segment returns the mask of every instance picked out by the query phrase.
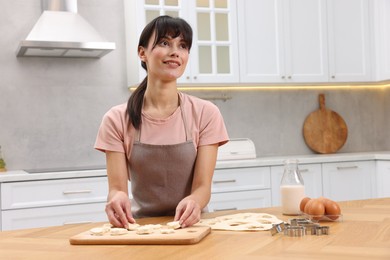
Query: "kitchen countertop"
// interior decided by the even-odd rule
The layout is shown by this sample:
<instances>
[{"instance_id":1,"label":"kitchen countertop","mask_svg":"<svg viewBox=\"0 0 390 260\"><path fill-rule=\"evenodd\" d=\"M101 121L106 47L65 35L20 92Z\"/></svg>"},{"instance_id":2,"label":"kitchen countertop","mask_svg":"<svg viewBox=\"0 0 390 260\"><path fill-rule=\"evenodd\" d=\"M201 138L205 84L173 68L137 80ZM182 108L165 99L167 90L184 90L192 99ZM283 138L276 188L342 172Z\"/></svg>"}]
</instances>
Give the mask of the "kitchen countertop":
<instances>
[{"instance_id":1,"label":"kitchen countertop","mask_svg":"<svg viewBox=\"0 0 390 260\"><path fill-rule=\"evenodd\" d=\"M305 155L261 157L255 159L235 160L219 160L216 164L216 169L243 167L249 167L270 166L283 165L284 160L289 159L298 159L301 164L325 163L332 162L360 161L371 160L390 160L390 151L384 151L380 152L352 153L319 154ZM42 172L30 173L26 171L22 170L9 171L0 173L0 183L5 182L25 181L34 180L39 180L73 178L95 177L106 176L106 169L98 169L82 170L65 170L67 171L56 170L50 171L46 170Z\"/></svg>"},{"instance_id":2,"label":"kitchen countertop","mask_svg":"<svg viewBox=\"0 0 390 260\"><path fill-rule=\"evenodd\" d=\"M54 227L0 232L0 254L2 259L129 259L244 259L375 259L390 259L390 198L340 202L343 216L343 222L320 223L331 227L329 235L316 236L312 235L301 237L290 237L279 234L272 236L269 231L250 232L218 231L212 230L210 234L197 244L189 245L102 245L95 246L85 245L70 245L69 238L75 235L100 225L103 223L79 224ZM207 218L240 212L259 212L272 214L286 221L289 217L281 215L280 207L259 209L205 213L201 218ZM138 220L139 224L162 223L172 221L172 217L160 217L158 218L147 218Z\"/></svg>"}]
</instances>

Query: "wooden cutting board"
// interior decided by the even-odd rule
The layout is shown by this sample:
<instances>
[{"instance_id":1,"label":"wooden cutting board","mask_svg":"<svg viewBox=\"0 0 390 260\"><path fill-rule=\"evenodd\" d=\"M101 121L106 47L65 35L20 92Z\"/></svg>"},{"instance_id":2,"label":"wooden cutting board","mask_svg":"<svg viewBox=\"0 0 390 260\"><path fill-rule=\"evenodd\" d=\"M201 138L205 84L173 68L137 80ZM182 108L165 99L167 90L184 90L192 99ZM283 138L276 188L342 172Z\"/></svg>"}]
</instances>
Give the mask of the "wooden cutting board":
<instances>
[{"instance_id":1,"label":"wooden cutting board","mask_svg":"<svg viewBox=\"0 0 390 260\"><path fill-rule=\"evenodd\" d=\"M346 124L343 118L337 113L325 107L325 98L324 94L319 94L319 109L309 114L305 120L303 128L303 133L306 144L315 152L324 154L333 153L337 152L345 143L347 139L348 133L348 129Z\"/></svg>"},{"instance_id":2,"label":"wooden cutting board","mask_svg":"<svg viewBox=\"0 0 390 260\"><path fill-rule=\"evenodd\" d=\"M180 229L176 229L174 233L168 234L161 234L159 230L156 230L154 233L145 235L140 235L133 231L128 231L128 233L124 235L113 236L109 234L105 234L101 236L91 235L89 231L83 232L70 238L69 240L70 244L75 245L144 245L178 245L195 244L199 242L211 232L211 228L207 226L192 226L186 228Z\"/></svg>"}]
</instances>

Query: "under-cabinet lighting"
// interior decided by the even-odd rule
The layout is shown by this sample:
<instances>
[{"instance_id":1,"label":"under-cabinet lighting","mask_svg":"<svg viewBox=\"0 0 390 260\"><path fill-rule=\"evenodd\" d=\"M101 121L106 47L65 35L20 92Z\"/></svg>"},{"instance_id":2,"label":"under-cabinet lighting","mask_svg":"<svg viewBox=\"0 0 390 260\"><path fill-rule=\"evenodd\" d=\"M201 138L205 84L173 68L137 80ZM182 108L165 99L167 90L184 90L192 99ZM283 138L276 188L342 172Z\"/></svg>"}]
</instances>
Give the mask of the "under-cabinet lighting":
<instances>
[{"instance_id":1,"label":"under-cabinet lighting","mask_svg":"<svg viewBox=\"0 0 390 260\"><path fill-rule=\"evenodd\" d=\"M390 83L382 84L373 83L372 85L367 84L345 85L259 85L255 86L245 85L214 86L180 86L177 88L181 91L237 91L260 90L301 90L308 89L321 90L325 89L329 90L334 89L347 89L351 90L356 89L381 89L390 88ZM137 87L129 87L129 91L134 91Z\"/></svg>"}]
</instances>

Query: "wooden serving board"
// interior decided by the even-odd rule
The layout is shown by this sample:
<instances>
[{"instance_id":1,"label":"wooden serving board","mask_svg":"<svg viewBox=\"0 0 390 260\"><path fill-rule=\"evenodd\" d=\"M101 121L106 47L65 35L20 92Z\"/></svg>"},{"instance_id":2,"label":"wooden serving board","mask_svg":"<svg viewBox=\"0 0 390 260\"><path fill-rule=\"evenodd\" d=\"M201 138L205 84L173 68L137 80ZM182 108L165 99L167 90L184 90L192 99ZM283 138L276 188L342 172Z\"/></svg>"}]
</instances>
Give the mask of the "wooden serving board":
<instances>
[{"instance_id":1,"label":"wooden serving board","mask_svg":"<svg viewBox=\"0 0 390 260\"><path fill-rule=\"evenodd\" d=\"M151 234L140 235L133 231L128 231L128 233L124 235L120 235L114 236L109 234L105 234L101 236L91 235L89 231L83 232L70 238L69 240L70 244L75 245L177 245L196 244L209 234L211 230L211 228L207 226L194 226L181 229L176 229L174 233L168 234L161 234L159 230L157 230Z\"/></svg>"},{"instance_id":2,"label":"wooden serving board","mask_svg":"<svg viewBox=\"0 0 390 260\"><path fill-rule=\"evenodd\" d=\"M325 98L324 94L319 94L319 101L320 109L317 110L309 114L305 120L303 128L303 133L306 144L315 152L324 154L333 153L337 152L345 143L347 139L348 133L347 125L342 117L337 113L325 107Z\"/></svg>"}]
</instances>

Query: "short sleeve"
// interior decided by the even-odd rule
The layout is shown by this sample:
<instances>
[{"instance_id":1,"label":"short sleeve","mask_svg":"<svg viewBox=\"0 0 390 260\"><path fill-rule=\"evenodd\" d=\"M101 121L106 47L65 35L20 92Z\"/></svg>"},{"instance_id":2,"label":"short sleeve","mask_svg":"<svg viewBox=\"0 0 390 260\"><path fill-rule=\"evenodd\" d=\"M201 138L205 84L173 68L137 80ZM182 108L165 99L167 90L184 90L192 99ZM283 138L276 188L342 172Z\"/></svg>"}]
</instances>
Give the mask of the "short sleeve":
<instances>
[{"instance_id":1,"label":"short sleeve","mask_svg":"<svg viewBox=\"0 0 390 260\"><path fill-rule=\"evenodd\" d=\"M229 138L223 118L217 106L210 102L206 102L203 108L202 114L202 118L199 131L199 146L213 144L218 143L219 147L220 146L228 142Z\"/></svg>"},{"instance_id":2,"label":"short sleeve","mask_svg":"<svg viewBox=\"0 0 390 260\"><path fill-rule=\"evenodd\" d=\"M125 153L124 134L124 129L126 129L126 125L124 113L119 105L111 109L104 115L100 126L98 132L94 147L96 149L103 152L108 151L122 152Z\"/></svg>"}]
</instances>

